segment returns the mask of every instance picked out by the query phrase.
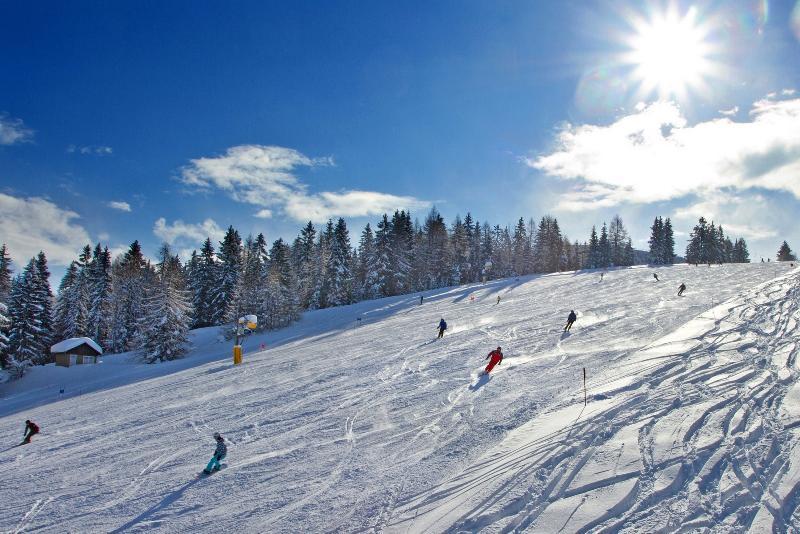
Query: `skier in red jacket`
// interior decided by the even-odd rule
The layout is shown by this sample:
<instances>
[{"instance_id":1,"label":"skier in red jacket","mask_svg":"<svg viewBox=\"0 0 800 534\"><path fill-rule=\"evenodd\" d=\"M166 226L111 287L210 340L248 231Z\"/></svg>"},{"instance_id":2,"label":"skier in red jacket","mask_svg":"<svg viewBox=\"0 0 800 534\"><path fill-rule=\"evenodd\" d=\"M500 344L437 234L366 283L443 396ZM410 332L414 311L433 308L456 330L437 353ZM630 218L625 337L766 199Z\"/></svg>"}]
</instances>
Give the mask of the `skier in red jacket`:
<instances>
[{"instance_id":1,"label":"skier in red jacket","mask_svg":"<svg viewBox=\"0 0 800 534\"><path fill-rule=\"evenodd\" d=\"M39 427L33 422L29 420L26 420L25 434L23 443L30 443L31 437L39 432Z\"/></svg>"},{"instance_id":2,"label":"skier in red jacket","mask_svg":"<svg viewBox=\"0 0 800 534\"><path fill-rule=\"evenodd\" d=\"M485 359L490 359L489 363L484 370L484 374L488 375L494 367L495 365L499 365L503 358L503 356L500 345L497 348L489 353Z\"/></svg>"}]
</instances>

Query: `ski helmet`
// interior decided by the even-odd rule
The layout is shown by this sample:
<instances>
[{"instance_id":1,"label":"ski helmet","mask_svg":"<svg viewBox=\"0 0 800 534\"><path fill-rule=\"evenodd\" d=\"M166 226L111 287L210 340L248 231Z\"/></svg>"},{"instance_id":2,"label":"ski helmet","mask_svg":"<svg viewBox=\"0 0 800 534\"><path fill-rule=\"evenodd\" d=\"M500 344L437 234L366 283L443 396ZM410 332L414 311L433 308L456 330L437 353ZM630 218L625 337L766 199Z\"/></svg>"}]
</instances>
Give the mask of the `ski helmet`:
<instances>
[{"instance_id":1,"label":"ski helmet","mask_svg":"<svg viewBox=\"0 0 800 534\"><path fill-rule=\"evenodd\" d=\"M219 432L215 432L213 435L213 437L217 440L221 439L221 436Z\"/></svg>"}]
</instances>

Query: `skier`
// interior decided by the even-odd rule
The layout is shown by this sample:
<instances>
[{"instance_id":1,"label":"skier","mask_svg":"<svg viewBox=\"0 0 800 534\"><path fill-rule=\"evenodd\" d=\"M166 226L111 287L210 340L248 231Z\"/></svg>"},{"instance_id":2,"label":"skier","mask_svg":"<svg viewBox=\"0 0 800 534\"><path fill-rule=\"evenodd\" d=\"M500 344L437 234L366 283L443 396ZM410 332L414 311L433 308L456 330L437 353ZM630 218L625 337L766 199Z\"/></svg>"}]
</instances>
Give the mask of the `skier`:
<instances>
[{"instance_id":1,"label":"skier","mask_svg":"<svg viewBox=\"0 0 800 534\"><path fill-rule=\"evenodd\" d=\"M678 296L682 296L683 293L686 289L686 285L683 283L681 283L677 294Z\"/></svg>"},{"instance_id":2,"label":"skier","mask_svg":"<svg viewBox=\"0 0 800 534\"><path fill-rule=\"evenodd\" d=\"M439 331L438 338L442 338L446 329L447 329L447 324L443 318L440 318L440 321L438 327Z\"/></svg>"},{"instance_id":3,"label":"skier","mask_svg":"<svg viewBox=\"0 0 800 534\"><path fill-rule=\"evenodd\" d=\"M659 280L657 273L653 273L653 277L654 277L656 281L660 281Z\"/></svg>"},{"instance_id":4,"label":"skier","mask_svg":"<svg viewBox=\"0 0 800 534\"><path fill-rule=\"evenodd\" d=\"M423 295L420 295L420 299L419 304L422 305L423 303Z\"/></svg>"},{"instance_id":5,"label":"skier","mask_svg":"<svg viewBox=\"0 0 800 534\"><path fill-rule=\"evenodd\" d=\"M601 283L603 281L604 273L605 272L601 272L600 275L600 279Z\"/></svg>"},{"instance_id":6,"label":"skier","mask_svg":"<svg viewBox=\"0 0 800 534\"><path fill-rule=\"evenodd\" d=\"M501 299L500 295L498 295L497 298L496 305L498 305L500 303Z\"/></svg>"},{"instance_id":7,"label":"skier","mask_svg":"<svg viewBox=\"0 0 800 534\"><path fill-rule=\"evenodd\" d=\"M206 474L210 474L214 471L220 470L221 466L220 461L226 457L227 449L224 438L216 431L213 436L215 438L217 445L214 454L203 472Z\"/></svg>"},{"instance_id":8,"label":"skier","mask_svg":"<svg viewBox=\"0 0 800 534\"><path fill-rule=\"evenodd\" d=\"M29 420L26 420L25 433L23 443L30 443L33 435L39 433L39 427L33 422Z\"/></svg>"},{"instance_id":9,"label":"skier","mask_svg":"<svg viewBox=\"0 0 800 534\"><path fill-rule=\"evenodd\" d=\"M564 329L564 333L570 331L571 327L575 321L576 321L577 317L573 309L568 316L567 322Z\"/></svg>"},{"instance_id":10,"label":"skier","mask_svg":"<svg viewBox=\"0 0 800 534\"><path fill-rule=\"evenodd\" d=\"M497 348L489 353L485 359L490 359L489 364L485 367L483 375L487 375L491 372L495 365L499 365L503 358L503 356L500 345Z\"/></svg>"}]
</instances>

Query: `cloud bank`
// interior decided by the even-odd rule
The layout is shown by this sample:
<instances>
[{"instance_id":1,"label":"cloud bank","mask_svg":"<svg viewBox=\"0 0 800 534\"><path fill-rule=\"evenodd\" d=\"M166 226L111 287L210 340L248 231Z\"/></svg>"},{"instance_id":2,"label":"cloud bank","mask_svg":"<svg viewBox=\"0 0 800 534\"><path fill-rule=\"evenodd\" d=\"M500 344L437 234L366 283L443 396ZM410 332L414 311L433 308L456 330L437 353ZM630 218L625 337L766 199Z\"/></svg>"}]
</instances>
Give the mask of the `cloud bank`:
<instances>
[{"instance_id":1,"label":"cloud bank","mask_svg":"<svg viewBox=\"0 0 800 534\"><path fill-rule=\"evenodd\" d=\"M10 117L5 113L0 113L0 145L12 145L32 141L34 131L26 127L21 119L17 119Z\"/></svg>"},{"instance_id":2,"label":"cloud bank","mask_svg":"<svg viewBox=\"0 0 800 534\"><path fill-rule=\"evenodd\" d=\"M3 231L2 240L7 244L13 259L18 265L22 265L41 250L45 251L50 262L55 265L68 265L76 256L83 246L91 242L88 232L81 226L73 222L80 217L77 213L60 207L45 199L37 197L20 198L0 193L0 227Z\"/></svg>"},{"instance_id":3,"label":"cloud bank","mask_svg":"<svg viewBox=\"0 0 800 534\"><path fill-rule=\"evenodd\" d=\"M225 232L214 220L209 218L201 223L196 224L186 223L179 219L170 225L163 216L155 221L153 233L163 241L173 245L177 243L184 243L195 244L204 242L208 236L214 241L221 241L224 236Z\"/></svg>"},{"instance_id":4,"label":"cloud bank","mask_svg":"<svg viewBox=\"0 0 800 534\"><path fill-rule=\"evenodd\" d=\"M740 191L757 188L790 193L800 200L800 99L781 99L774 95L754 103L747 122L736 122L725 116L690 126L675 102L660 102L638 107L635 113L621 118L607 126L585 125L566 125L557 136L555 150L543 156L524 160L528 165L558 179L576 181L576 186L561 199L558 209L571 211L614 206L626 203L647 203L674 199L693 194L703 197L718 191ZM781 94L788 97L794 94L787 90Z\"/></svg>"},{"instance_id":5,"label":"cloud bank","mask_svg":"<svg viewBox=\"0 0 800 534\"><path fill-rule=\"evenodd\" d=\"M183 183L198 190L218 189L224 191L234 200L262 208L254 215L261 218L272 217L275 209L281 210L292 219L322 222L336 216L364 216L380 214L403 208L421 208L429 206L429 202L410 197L371 191L350 190L337 192L308 193L308 187L296 177L298 169L333 165L331 158L310 158L295 150L277 146L243 145L229 148L223 156L194 159L181 170L180 179Z\"/></svg>"}]
</instances>

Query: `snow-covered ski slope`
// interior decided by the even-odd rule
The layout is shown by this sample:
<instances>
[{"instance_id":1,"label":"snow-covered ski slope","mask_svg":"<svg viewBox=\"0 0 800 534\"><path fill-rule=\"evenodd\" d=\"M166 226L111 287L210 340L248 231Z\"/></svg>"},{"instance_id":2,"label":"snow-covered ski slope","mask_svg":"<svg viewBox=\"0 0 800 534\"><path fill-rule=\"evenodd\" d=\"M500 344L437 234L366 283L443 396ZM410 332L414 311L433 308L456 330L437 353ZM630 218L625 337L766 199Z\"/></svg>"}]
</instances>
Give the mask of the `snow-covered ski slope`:
<instances>
[{"instance_id":1,"label":"snow-covered ski slope","mask_svg":"<svg viewBox=\"0 0 800 534\"><path fill-rule=\"evenodd\" d=\"M783 263L704 267L680 266L658 269L662 282L655 282L648 267L609 271L601 283L598 273L565 273L428 292L422 306L417 294L309 313L295 326L267 336L268 350L246 354L243 366L231 366L228 346L198 347L180 370L164 366L170 373L45 404L17 388L0 411L0 434L7 443L0 453L0 530L14 532L225 532L478 532L679 531L711 527L716 531L795 531L800 528L800 452L800 393L797 353L800 348L800 272ZM212 453L214 429L230 438L227 468L206 478L196 477ZM506 358L490 377L478 378L486 353L501 344ZM44 431L29 445L7 449L21 438L25 418L36 420ZM570 336L560 333L570 308L579 314ZM435 340L438 319L444 316L450 328L442 340ZM588 406L584 407L582 368L587 369ZM681 280L689 286L684 298L675 295Z\"/></svg>"}]
</instances>

